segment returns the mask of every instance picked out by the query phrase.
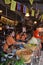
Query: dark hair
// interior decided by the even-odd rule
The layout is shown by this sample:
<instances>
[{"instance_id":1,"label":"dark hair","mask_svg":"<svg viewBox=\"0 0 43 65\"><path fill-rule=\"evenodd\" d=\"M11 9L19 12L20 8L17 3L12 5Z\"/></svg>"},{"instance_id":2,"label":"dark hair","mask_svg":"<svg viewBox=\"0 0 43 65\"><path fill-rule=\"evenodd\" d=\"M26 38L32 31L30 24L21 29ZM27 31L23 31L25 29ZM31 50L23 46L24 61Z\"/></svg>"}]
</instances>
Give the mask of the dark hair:
<instances>
[{"instance_id":1,"label":"dark hair","mask_svg":"<svg viewBox=\"0 0 43 65\"><path fill-rule=\"evenodd\" d=\"M41 24L36 28L41 28L39 27L43 28L43 24Z\"/></svg>"}]
</instances>

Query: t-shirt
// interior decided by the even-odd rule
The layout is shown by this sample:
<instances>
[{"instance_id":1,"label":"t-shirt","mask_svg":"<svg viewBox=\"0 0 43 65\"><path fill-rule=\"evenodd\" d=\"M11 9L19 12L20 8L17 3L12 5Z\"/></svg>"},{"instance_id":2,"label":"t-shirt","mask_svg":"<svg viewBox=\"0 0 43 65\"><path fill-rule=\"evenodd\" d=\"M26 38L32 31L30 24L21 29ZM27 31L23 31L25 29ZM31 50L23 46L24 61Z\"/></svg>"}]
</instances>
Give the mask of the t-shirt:
<instances>
[{"instance_id":1,"label":"t-shirt","mask_svg":"<svg viewBox=\"0 0 43 65\"><path fill-rule=\"evenodd\" d=\"M38 39L34 37L32 37L29 41L28 43L35 44L39 44L40 43L40 39Z\"/></svg>"}]
</instances>

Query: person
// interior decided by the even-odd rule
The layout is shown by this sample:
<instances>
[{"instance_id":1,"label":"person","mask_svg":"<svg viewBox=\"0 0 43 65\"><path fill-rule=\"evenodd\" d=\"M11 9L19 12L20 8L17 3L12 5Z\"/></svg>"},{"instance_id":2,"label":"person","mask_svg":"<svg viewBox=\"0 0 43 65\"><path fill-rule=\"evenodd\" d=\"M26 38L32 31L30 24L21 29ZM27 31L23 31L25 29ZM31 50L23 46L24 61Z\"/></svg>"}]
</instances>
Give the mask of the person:
<instances>
[{"instance_id":1,"label":"person","mask_svg":"<svg viewBox=\"0 0 43 65\"><path fill-rule=\"evenodd\" d=\"M12 31L6 38L6 42L8 45L12 45L12 44L16 43L16 42L14 38L14 31Z\"/></svg>"},{"instance_id":2,"label":"person","mask_svg":"<svg viewBox=\"0 0 43 65\"><path fill-rule=\"evenodd\" d=\"M36 56L39 58L40 54L40 48L41 44L40 46L41 42L41 36L39 36L39 31L36 29L33 33L33 35L31 39L30 39L28 43L32 44L36 44L37 46L35 49L36 52L35 55Z\"/></svg>"},{"instance_id":3,"label":"person","mask_svg":"<svg viewBox=\"0 0 43 65\"><path fill-rule=\"evenodd\" d=\"M27 39L26 41L27 37L27 33L26 32L22 32L21 35L21 41L25 43L27 43Z\"/></svg>"},{"instance_id":4,"label":"person","mask_svg":"<svg viewBox=\"0 0 43 65\"><path fill-rule=\"evenodd\" d=\"M6 37L6 41L3 47L4 52L6 52L6 51L9 47L10 46L14 44L16 44L16 42L14 38L14 35L12 33L14 32L10 32L10 34Z\"/></svg>"},{"instance_id":5,"label":"person","mask_svg":"<svg viewBox=\"0 0 43 65\"><path fill-rule=\"evenodd\" d=\"M41 39L40 48L42 51L43 49L43 23L40 23L40 24L37 29L39 32L39 34L41 38L39 39Z\"/></svg>"},{"instance_id":6,"label":"person","mask_svg":"<svg viewBox=\"0 0 43 65\"><path fill-rule=\"evenodd\" d=\"M33 33L33 35L31 39L30 39L28 43L35 44L40 44L41 42L40 43L40 38L38 30L35 30Z\"/></svg>"}]
</instances>

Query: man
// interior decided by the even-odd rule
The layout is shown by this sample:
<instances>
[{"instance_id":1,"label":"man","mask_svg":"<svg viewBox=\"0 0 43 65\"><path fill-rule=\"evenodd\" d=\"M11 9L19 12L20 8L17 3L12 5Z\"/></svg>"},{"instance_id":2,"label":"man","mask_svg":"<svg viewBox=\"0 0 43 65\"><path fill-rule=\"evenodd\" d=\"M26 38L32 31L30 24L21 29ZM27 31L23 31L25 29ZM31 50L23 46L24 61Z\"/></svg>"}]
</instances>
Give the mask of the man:
<instances>
[{"instance_id":1,"label":"man","mask_svg":"<svg viewBox=\"0 0 43 65\"><path fill-rule=\"evenodd\" d=\"M35 30L33 33L33 35L31 39L30 38L29 43L36 44L40 44L40 38L38 30Z\"/></svg>"},{"instance_id":2,"label":"man","mask_svg":"<svg viewBox=\"0 0 43 65\"><path fill-rule=\"evenodd\" d=\"M9 47L10 46L14 44L16 44L16 42L14 38L13 39L14 35L14 32L11 32L6 38L6 42L3 47L5 52Z\"/></svg>"}]
</instances>

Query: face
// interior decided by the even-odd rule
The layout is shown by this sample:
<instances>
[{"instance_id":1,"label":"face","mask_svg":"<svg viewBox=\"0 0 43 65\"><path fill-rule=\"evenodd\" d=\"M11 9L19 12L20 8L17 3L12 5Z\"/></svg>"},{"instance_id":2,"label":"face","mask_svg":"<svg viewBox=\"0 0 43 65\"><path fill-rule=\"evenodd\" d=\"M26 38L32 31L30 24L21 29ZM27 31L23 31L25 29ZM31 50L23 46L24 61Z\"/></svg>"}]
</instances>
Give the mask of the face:
<instances>
[{"instance_id":1,"label":"face","mask_svg":"<svg viewBox=\"0 0 43 65\"><path fill-rule=\"evenodd\" d=\"M16 36L16 40L20 40L20 34L17 34Z\"/></svg>"},{"instance_id":2,"label":"face","mask_svg":"<svg viewBox=\"0 0 43 65\"><path fill-rule=\"evenodd\" d=\"M24 34L21 38L22 41L25 41L25 37Z\"/></svg>"},{"instance_id":3,"label":"face","mask_svg":"<svg viewBox=\"0 0 43 65\"><path fill-rule=\"evenodd\" d=\"M39 35L42 41L43 41L43 28L39 27L41 28L37 28L37 29L39 33Z\"/></svg>"}]
</instances>

